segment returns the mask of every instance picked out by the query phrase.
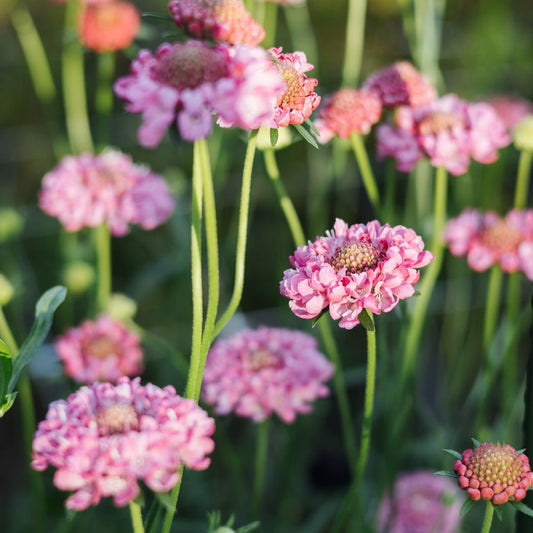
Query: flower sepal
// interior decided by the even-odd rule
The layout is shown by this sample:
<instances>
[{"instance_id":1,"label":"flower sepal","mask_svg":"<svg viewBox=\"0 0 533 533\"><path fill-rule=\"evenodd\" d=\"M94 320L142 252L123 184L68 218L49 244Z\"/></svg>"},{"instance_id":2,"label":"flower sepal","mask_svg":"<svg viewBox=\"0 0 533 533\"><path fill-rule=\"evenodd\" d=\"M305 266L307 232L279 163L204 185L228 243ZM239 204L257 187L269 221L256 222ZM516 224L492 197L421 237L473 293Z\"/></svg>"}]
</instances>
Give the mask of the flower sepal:
<instances>
[{"instance_id":1,"label":"flower sepal","mask_svg":"<svg viewBox=\"0 0 533 533\"><path fill-rule=\"evenodd\" d=\"M319 148L318 144L316 140L309 132L309 131L300 124L292 124L292 125L303 139L315 148L317 149Z\"/></svg>"},{"instance_id":2,"label":"flower sepal","mask_svg":"<svg viewBox=\"0 0 533 533\"><path fill-rule=\"evenodd\" d=\"M357 317L362 326L368 331L375 331L375 326L370 312L365 308L364 307Z\"/></svg>"},{"instance_id":3,"label":"flower sepal","mask_svg":"<svg viewBox=\"0 0 533 533\"><path fill-rule=\"evenodd\" d=\"M517 510L527 515L528 516L533 517L533 509L532 509L522 502L520 501L512 501L514 502L510 502Z\"/></svg>"}]
</instances>

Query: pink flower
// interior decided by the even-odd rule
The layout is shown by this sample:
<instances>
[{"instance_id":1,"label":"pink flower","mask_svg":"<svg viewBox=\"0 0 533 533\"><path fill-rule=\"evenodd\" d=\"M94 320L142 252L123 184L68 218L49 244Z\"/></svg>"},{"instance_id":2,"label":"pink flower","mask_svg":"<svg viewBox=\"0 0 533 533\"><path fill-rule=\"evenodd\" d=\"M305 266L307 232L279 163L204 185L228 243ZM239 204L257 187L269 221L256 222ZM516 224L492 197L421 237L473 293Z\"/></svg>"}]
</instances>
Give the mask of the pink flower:
<instances>
[{"instance_id":1,"label":"pink flower","mask_svg":"<svg viewBox=\"0 0 533 533\"><path fill-rule=\"evenodd\" d=\"M130 74L117 80L114 87L116 94L127 102L126 110L133 113L142 113L143 122L138 132L139 143L146 147L155 147L161 140L168 127L175 121L183 140L192 141L209 136L212 129L213 113L217 114L219 123L224 127L235 126L250 130L255 129L272 121L277 100L285 89L283 79L262 48L242 45L230 46L223 43L210 45L202 41L190 40L184 43L162 44L157 51L155 57L147 50L142 50L131 65Z\"/></svg>"},{"instance_id":2,"label":"pink flower","mask_svg":"<svg viewBox=\"0 0 533 533\"><path fill-rule=\"evenodd\" d=\"M101 316L95 321L85 320L79 327L70 329L56 341L55 348L59 358L64 364L66 374L80 383L89 384L95 381L107 381L116 382L122 375L131 376L139 375L143 369L142 364L143 354L140 344L140 339L136 332L128 329L121 323L106 316Z\"/></svg>"},{"instance_id":3,"label":"pink flower","mask_svg":"<svg viewBox=\"0 0 533 533\"><path fill-rule=\"evenodd\" d=\"M457 487L450 478L439 477L429 471L418 471L401 474L396 480L391 494L387 493L381 503L378 512L378 533L455 533L459 531L461 502L459 500Z\"/></svg>"},{"instance_id":4,"label":"pink flower","mask_svg":"<svg viewBox=\"0 0 533 533\"><path fill-rule=\"evenodd\" d=\"M319 105L321 98L314 90L319 80L313 78L309 78L304 74L313 69L313 65L308 64L304 52L282 53L282 47L277 48L271 48L267 51L275 58L274 63L281 74L286 85L285 91L278 99L272 126L274 128L287 126L291 124L302 124Z\"/></svg>"},{"instance_id":5,"label":"pink flower","mask_svg":"<svg viewBox=\"0 0 533 533\"><path fill-rule=\"evenodd\" d=\"M261 327L256 330L244 330L230 338L217 341L209 353L205 369L202 396L204 401L215 406L215 413L223 415L233 412L240 416L248 417L257 422L261 421L275 413L286 423L293 423L297 414L311 412L311 404L316 398L327 396L329 391L323 383L332 376L334 369L327 359L317 350L317 342L313 337L302 332L286 329Z\"/></svg>"},{"instance_id":6,"label":"pink flower","mask_svg":"<svg viewBox=\"0 0 533 533\"><path fill-rule=\"evenodd\" d=\"M39 198L40 207L46 213L59 219L67 231L78 231L85 227L95 227L107 222L113 235L121 236L129 233L129 224L136 224L147 230L152 229L161 224L168 218L174 209L175 203L163 178L151 172L148 168L133 164L130 157L118 151L109 149L99 155L87 154L64 157L58 166L44 176Z\"/></svg>"},{"instance_id":7,"label":"pink flower","mask_svg":"<svg viewBox=\"0 0 533 533\"><path fill-rule=\"evenodd\" d=\"M372 125L378 122L381 116L382 106L379 98L376 93L363 89L359 90L353 89L341 89L326 98L319 111L319 118L314 122L319 132L318 140L324 144L336 135L342 138L349 138L351 134L355 132L363 134L369 133Z\"/></svg>"},{"instance_id":8,"label":"pink flower","mask_svg":"<svg viewBox=\"0 0 533 533\"><path fill-rule=\"evenodd\" d=\"M214 431L214 420L192 400L181 398L172 386L161 388L151 384L142 387L139 377L133 380L122 376L116 386L109 383L97 383L83 387L66 400L59 400L50 404L46 419L40 422L34 437L32 468L42 472L49 466L55 467L54 484L59 490L75 491L66 501L67 508L80 511L92 505L97 505L102 497L112 497L115 505L124 506L140 494L138 480L142 480L152 491L166 492L173 488L179 480L178 468L183 465L196 470L206 469L211 461L205 456L213 451L215 442L210 438Z\"/></svg>"},{"instance_id":9,"label":"pink flower","mask_svg":"<svg viewBox=\"0 0 533 533\"><path fill-rule=\"evenodd\" d=\"M419 268L427 265L433 258L433 253L423 250L424 244L421 238L411 229L400 226L391 227L387 224L382 226L376 219L368 223L349 226L341 219L337 219L333 230L324 237L317 237L314 243L298 247L290 261L293 268L285 271L280 286L280 293L290 299L289 305L294 314L301 318L312 319L327 308L331 317L339 322L340 327L350 329L359 324L359 314L365 308L375 314L392 310L400 300L411 297L414 293L413 285L419 280Z\"/></svg>"},{"instance_id":10,"label":"pink flower","mask_svg":"<svg viewBox=\"0 0 533 533\"><path fill-rule=\"evenodd\" d=\"M298 5L302 5L304 4L306 0L263 0L267 2L277 3L277 4L282 6L291 5L297 6Z\"/></svg>"},{"instance_id":11,"label":"pink flower","mask_svg":"<svg viewBox=\"0 0 533 533\"><path fill-rule=\"evenodd\" d=\"M397 109L395 117L395 127L385 124L378 128L378 154L380 158L390 156L396 159L398 171L409 172L423 155L428 156L434 167L444 166L451 174L457 175L464 174L468 169L471 158L485 165L494 162L498 156L498 149L508 145L511 140L502 121L490 105L483 103L468 103L451 94L428 104L414 108L403 105Z\"/></svg>"},{"instance_id":12,"label":"pink flower","mask_svg":"<svg viewBox=\"0 0 533 533\"><path fill-rule=\"evenodd\" d=\"M260 43L265 37L265 32L262 26L254 20L243 4L242 0L170 0L169 9L176 24L187 31L190 35L197 38L232 44L245 44L254 46Z\"/></svg>"},{"instance_id":13,"label":"pink flower","mask_svg":"<svg viewBox=\"0 0 533 533\"><path fill-rule=\"evenodd\" d=\"M427 78L420 73L411 63L404 61L397 62L390 66L371 75L364 84L362 88L375 91L379 96L384 107L393 107L401 105L416 107L427 104L433 101L437 98L437 93Z\"/></svg>"},{"instance_id":14,"label":"pink flower","mask_svg":"<svg viewBox=\"0 0 533 533\"><path fill-rule=\"evenodd\" d=\"M504 218L500 218L495 212L491 211L484 213L472 208L467 208L456 218L449 221L443 236L444 241L448 244L451 253L456 256L466 255L468 264L474 271L484 271L494 264L499 263L503 271L508 272L523 271L528 278L533 280L533 209L520 210L516 209L511 210Z\"/></svg>"},{"instance_id":15,"label":"pink flower","mask_svg":"<svg viewBox=\"0 0 533 533\"><path fill-rule=\"evenodd\" d=\"M517 123L526 116L533 114L533 104L529 101L522 98L511 95L501 94L503 95L495 95L486 99L485 102L492 106L498 115L503 121L506 127L509 131L512 130Z\"/></svg>"}]
</instances>

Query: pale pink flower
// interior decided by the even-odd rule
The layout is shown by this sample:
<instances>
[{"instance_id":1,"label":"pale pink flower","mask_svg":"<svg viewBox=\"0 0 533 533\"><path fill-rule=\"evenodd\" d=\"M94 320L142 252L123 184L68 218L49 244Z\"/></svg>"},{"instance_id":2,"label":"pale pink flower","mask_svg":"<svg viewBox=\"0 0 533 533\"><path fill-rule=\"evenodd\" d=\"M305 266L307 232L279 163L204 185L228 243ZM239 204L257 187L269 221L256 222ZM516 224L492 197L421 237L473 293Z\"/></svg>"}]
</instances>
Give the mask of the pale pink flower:
<instances>
[{"instance_id":1,"label":"pale pink flower","mask_svg":"<svg viewBox=\"0 0 533 533\"><path fill-rule=\"evenodd\" d=\"M146 147L155 147L161 140L168 127L175 122L183 139L191 141L209 136L212 130L213 114L218 115L219 124L225 127L236 126L248 130L255 129L272 121L277 100L286 88L283 79L264 50L260 48L241 45L230 46L223 43L212 45L202 41L190 40L184 43L161 44L154 57L149 50L142 50L132 63L129 75L118 79L114 86L116 94L126 101L126 110L132 113L141 113L143 121L138 133L139 142Z\"/></svg>"},{"instance_id":2,"label":"pale pink flower","mask_svg":"<svg viewBox=\"0 0 533 533\"><path fill-rule=\"evenodd\" d=\"M436 476L432 471L416 471L402 474L397 477L391 493L387 493L381 502L378 513L378 533L455 533L459 531L460 523L460 511L462 504L458 496L460 492L450 478Z\"/></svg>"},{"instance_id":3,"label":"pale pink flower","mask_svg":"<svg viewBox=\"0 0 533 533\"><path fill-rule=\"evenodd\" d=\"M178 470L182 465L195 470L203 470L209 466L210 460L207 456L215 448L211 437L215 427L213 419L192 400L179 397L172 385L162 389L152 384L141 386L139 377L131 381L126 377L121 377L116 386L109 383L95 383L90 386L84 386L66 400L59 400L50 404L45 420L40 422L33 441L32 468L42 472L50 466L55 467L54 484L59 490L75 491L66 501L66 508L81 511L92 505L97 505L102 497L112 497L115 505L124 506L141 494L137 480L141 480L153 491L166 492L172 489L179 480Z\"/></svg>"},{"instance_id":4,"label":"pale pink flower","mask_svg":"<svg viewBox=\"0 0 533 533\"><path fill-rule=\"evenodd\" d=\"M169 9L176 24L187 31L193 37L232 44L245 44L254 46L260 43L265 37L265 32L262 26L252 18L241 0L170 0Z\"/></svg>"},{"instance_id":5,"label":"pale pink flower","mask_svg":"<svg viewBox=\"0 0 533 533\"><path fill-rule=\"evenodd\" d=\"M394 107L402 105L416 107L430 103L437 98L437 92L427 78L420 73L412 64L406 61L401 61L393 64L371 75L363 85L363 89L375 91L379 96L384 107Z\"/></svg>"},{"instance_id":6,"label":"pale pink flower","mask_svg":"<svg viewBox=\"0 0 533 533\"><path fill-rule=\"evenodd\" d=\"M533 103L518 96L501 94L502 95L494 95L485 99L485 102L491 105L495 110L498 115L503 121L510 132L518 122L525 117L533 114Z\"/></svg>"},{"instance_id":7,"label":"pale pink flower","mask_svg":"<svg viewBox=\"0 0 533 533\"><path fill-rule=\"evenodd\" d=\"M79 156L65 156L58 165L44 176L39 197L39 205L45 213L58 219L67 231L78 231L85 227L95 227L107 222L113 235L120 236L129 233L129 224L135 224L147 230L151 230L164 222L174 210L175 202L164 179L153 173L146 167L134 164L130 157L118 151L109 149L98 155L86 153Z\"/></svg>"},{"instance_id":8,"label":"pale pink flower","mask_svg":"<svg viewBox=\"0 0 533 533\"><path fill-rule=\"evenodd\" d=\"M143 370L142 362L143 356L139 335L120 322L106 316L100 316L96 321L86 320L78 327L70 329L55 341L55 347L57 354L64 366L66 374L78 382L85 384L89 384L95 381L107 381L116 382L120 376L138 376Z\"/></svg>"},{"instance_id":9,"label":"pale pink flower","mask_svg":"<svg viewBox=\"0 0 533 533\"><path fill-rule=\"evenodd\" d=\"M378 130L378 156L382 158L388 156L395 158L398 170L409 172L419 159L425 155L430 158L431 164L435 167L444 167L453 175L463 175L468 169L471 158L483 164L493 163L498 157L498 149L508 145L511 139L502 121L491 106L485 103L469 103L460 99L456 95L450 94L428 104L417 107L400 106L395 112L395 128L388 124L381 125ZM418 155L415 148L418 144Z\"/></svg>"},{"instance_id":10,"label":"pale pink flower","mask_svg":"<svg viewBox=\"0 0 533 533\"><path fill-rule=\"evenodd\" d=\"M363 89L359 90L346 88L339 90L325 98L319 112L319 118L313 121L319 132L317 138L322 143L326 143L336 135L341 138L349 138L352 133L368 134L373 125L378 122L381 116L382 106L379 98L376 93Z\"/></svg>"},{"instance_id":11,"label":"pale pink flower","mask_svg":"<svg viewBox=\"0 0 533 533\"><path fill-rule=\"evenodd\" d=\"M282 47L277 48L271 48L267 51L275 58L274 63L281 74L286 85L286 89L277 102L273 123L271 127L275 128L287 126L291 124L302 124L319 105L321 98L314 90L319 80L313 78L309 78L304 74L314 68L306 59L305 53L301 52L287 53L282 52Z\"/></svg>"},{"instance_id":12,"label":"pale pink flower","mask_svg":"<svg viewBox=\"0 0 533 533\"><path fill-rule=\"evenodd\" d=\"M526 209L522 210L514 209L508 212L506 216L502 218L492 210L484 213L472 208L467 208L457 217L449 221L445 229L443 239L448 245L452 254L456 256L466 255L468 265L475 271L484 271L498 262L504 272L513 272L521 270L529 279L533 280L533 209Z\"/></svg>"},{"instance_id":13,"label":"pale pink flower","mask_svg":"<svg viewBox=\"0 0 533 533\"><path fill-rule=\"evenodd\" d=\"M293 423L297 414L311 412L311 403L317 398L327 396L329 391L323 383L331 377L334 370L333 366L317 349L317 342L313 337L300 331L277 328L260 327L256 330L246 329L229 338L218 340L210 350L205 368L202 397L205 402L213 405L217 414L223 415L233 412L239 416L248 417L257 422L261 421L275 413L286 423Z\"/></svg>"},{"instance_id":14,"label":"pale pink flower","mask_svg":"<svg viewBox=\"0 0 533 533\"><path fill-rule=\"evenodd\" d=\"M411 297L415 292L413 286L419 279L419 268L427 265L433 258L433 253L424 250L424 243L414 230L399 226L382 225L376 220L363 224L347 225L342 219L337 219L333 230L324 237L317 237L314 243L298 247L290 261L293 268L285 271L280 286L280 293L290 299L289 305L294 314L301 318L312 319L326 309L334 320L339 320L339 327L350 329L359 324L359 315L364 308L375 314L392 310L400 300Z\"/></svg>"}]
</instances>

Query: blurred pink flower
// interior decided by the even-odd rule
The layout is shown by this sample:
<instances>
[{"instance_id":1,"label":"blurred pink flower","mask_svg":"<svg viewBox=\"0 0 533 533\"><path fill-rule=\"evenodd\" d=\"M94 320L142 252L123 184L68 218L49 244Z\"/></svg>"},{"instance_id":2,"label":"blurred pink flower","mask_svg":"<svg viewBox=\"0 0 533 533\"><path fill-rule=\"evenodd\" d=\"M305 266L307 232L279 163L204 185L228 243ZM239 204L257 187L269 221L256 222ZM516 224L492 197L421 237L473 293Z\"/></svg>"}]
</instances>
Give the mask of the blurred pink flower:
<instances>
[{"instance_id":1,"label":"blurred pink flower","mask_svg":"<svg viewBox=\"0 0 533 533\"><path fill-rule=\"evenodd\" d=\"M492 106L498 115L503 121L509 131L522 119L526 116L533 114L533 103L522 98L511 95L501 94L503 95L494 95L486 99L485 102Z\"/></svg>"},{"instance_id":2,"label":"blurred pink flower","mask_svg":"<svg viewBox=\"0 0 533 533\"><path fill-rule=\"evenodd\" d=\"M466 255L468 264L474 271L484 271L497 262L505 272L513 272L521 270L529 279L533 280L533 209L527 209L523 210L513 209L503 218L499 217L493 210L484 213L472 208L467 208L457 217L449 221L445 229L443 239L448 245L452 254L456 256Z\"/></svg>"},{"instance_id":3,"label":"blurred pink flower","mask_svg":"<svg viewBox=\"0 0 533 533\"><path fill-rule=\"evenodd\" d=\"M261 327L256 330L247 329L229 338L217 341L210 351L205 368L202 397L205 402L214 405L216 413L223 415L234 411L238 416L248 417L257 422L261 421L275 413L286 423L293 423L297 414L311 412L311 404L316 398L327 396L329 391L323 383L333 375L334 369L332 365L317 349L317 341L311 336L302 332L286 329Z\"/></svg>"},{"instance_id":4,"label":"blurred pink flower","mask_svg":"<svg viewBox=\"0 0 533 533\"><path fill-rule=\"evenodd\" d=\"M276 3L282 6L291 5L302 5L307 1L305 0L262 0L266 2Z\"/></svg>"},{"instance_id":5,"label":"blurred pink flower","mask_svg":"<svg viewBox=\"0 0 533 533\"><path fill-rule=\"evenodd\" d=\"M433 258L433 253L423 250L424 243L414 230L399 226L391 227L387 224L382 226L376 219L368 223L349 226L341 219L337 219L333 230L324 237L317 237L314 243L300 246L290 258L293 268L285 271L280 286L280 293L290 299L289 305L294 314L301 318L312 319L326 309L334 320L339 320L339 327L350 329L359 324L359 315L364 308L375 314L392 310L400 300L411 297L415 292L413 286L419 279L419 268L427 265Z\"/></svg>"},{"instance_id":6,"label":"blurred pink flower","mask_svg":"<svg viewBox=\"0 0 533 533\"><path fill-rule=\"evenodd\" d=\"M175 206L175 202L164 179L143 166L133 164L130 157L118 151L109 149L98 155L88 154L64 157L58 165L44 176L39 197L40 207L46 214L58 218L67 231L78 231L85 227L95 227L107 222L113 235L120 236L129 233L129 224L137 224L147 231L163 223L171 214Z\"/></svg>"},{"instance_id":7,"label":"blurred pink flower","mask_svg":"<svg viewBox=\"0 0 533 533\"><path fill-rule=\"evenodd\" d=\"M380 120L382 107L379 97L374 92L363 89L359 90L346 88L339 90L325 98L319 112L319 118L313 121L319 132L318 139L322 144L328 142L336 135L341 138L349 138L353 132L368 134L372 126Z\"/></svg>"},{"instance_id":8,"label":"blurred pink flower","mask_svg":"<svg viewBox=\"0 0 533 533\"><path fill-rule=\"evenodd\" d=\"M363 85L364 89L375 91L380 98L384 107L393 107L403 105L414 107L425 105L433 101L437 98L437 92L427 78L420 73L410 62L402 61L393 64L373 74L367 79Z\"/></svg>"},{"instance_id":9,"label":"blurred pink flower","mask_svg":"<svg viewBox=\"0 0 533 533\"><path fill-rule=\"evenodd\" d=\"M378 533L455 533L459 531L460 521L460 511L462 503L458 497L459 493L455 483L449 478L436 476L432 471L417 471L401 474L395 481L392 494L387 493L381 502L378 513Z\"/></svg>"},{"instance_id":10,"label":"blurred pink flower","mask_svg":"<svg viewBox=\"0 0 533 533\"><path fill-rule=\"evenodd\" d=\"M66 501L67 508L80 511L92 505L97 505L102 497L112 497L115 505L124 506L140 494L138 480L142 480L153 491L166 492L173 488L179 480L178 468L183 465L196 470L207 469L211 460L205 456L213 451L214 443L211 437L215 427L214 422L194 401L180 397L171 385L162 389L152 384L141 386L139 377L133 380L122 376L116 386L109 383L95 383L90 386L84 386L66 400L59 400L50 404L45 420L40 422L33 441L33 468L42 472L50 466L55 467L54 484L58 489L75 492Z\"/></svg>"},{"instance_id":11,"label":"blurred pink flower","mask_svg":"<svg viewBox=\"0 0 533 533\"><path fill-rule=\"evenodd\" d=\"M101 316L95 321L86 320L78 327L69 329L64 335L58 338L55 344L56 351L65 368L65 372L68 376L81 383L88 384L98 381L107 381L116 382L120 376L135 376L140 374L143 370L142 362L143 354L140 344L140 339L137 333L126 328L124 324L106 316Z\"/></svg>"},{"instance_id":12,"label":"blurred pink flower","mask_svg":"<svg viewBox=\"0 0 533 533\"><path fill-rule=\"evenodd\" d=\"M193 37L232 44L245 44L254 46L260 43L265 37L265 32L262 26L254 20L241 0L170 0L169 9L176 24L187 31Z\"/></svg>"},{"instance_id":13,"label":"blurred pink flower","mask_svg":"<svg viewBox=\"0 0 533 533\"><path fill-rule=\"evenodd\" d=\"M282 52L282 47L277 48L271 48L267 51L275 58L274 63L281 74L286 86L285 91L278 99L274 117L271 127L276 128L286 126L290 124L302 124L319 105L321 98L314 90L319 80L312 78L308 78L304 73L314 69L313 65L307 63L305 53L301 52L287 53Z\"/></svg>"},{"instance_id":14,"label":"blurred pink flower","mask_svg":"<svg viewBox=\"0 0 533 533\"><path fill-rule=\"evenodd\" d=\"M223 43L210 45L202 41L190 40L184 43L162 44L154 56L147 50L142 50L132 63L129 75L118 79L114 86L116 94L127 102L126 109L132 113L142 113L143 122L138 132L139 142L146 147L155 147L161 140L168 127L176 121L182 139L192 141L209 136L212 129L213 113L218 114L218 123L224 127L236 126L248 130L255 129L272 121L277 100L286 88L282 78L263 48L242 45L230 46Z\"/></svg>"},{"instance_id":15,"label":"blurred pink flower","mask_svg":"<svg viewBox=\"0 0 533 533\"><path fill-rule=\"evenodd\" d=\"M504 124L491 106L485 103L468 103L459 99L456 95L450 94L429 104L414 108L406 106L398 107L395 116L395 128L385 123L378 128L378 156L382 158L388 156L395 158L398 170L405 172L409 172L423 155L427 155L434 167L444 166L452 175L460 175L467 172L471 158L483 164L493 163L498 157L498 149L508 145L511 141ZM418 145L418 154L414 147Z\"/></svg>"}]
</instances>

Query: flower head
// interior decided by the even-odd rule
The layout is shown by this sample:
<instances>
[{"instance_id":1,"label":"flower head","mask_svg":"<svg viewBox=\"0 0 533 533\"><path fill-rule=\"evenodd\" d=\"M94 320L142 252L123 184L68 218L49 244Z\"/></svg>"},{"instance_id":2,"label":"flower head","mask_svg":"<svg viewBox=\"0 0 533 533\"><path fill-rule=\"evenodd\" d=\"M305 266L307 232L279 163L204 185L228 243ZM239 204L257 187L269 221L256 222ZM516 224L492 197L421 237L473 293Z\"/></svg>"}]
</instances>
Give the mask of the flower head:
<instances>
[{"instance_id":1,"label":"flower head","mask_svg":"<svg viewBox=\"0 0 533 533\"><path fill-rule=\"evenodd\" d=\"M95 321L86 320L78 327L69 329L64 335L58 338L55 344L55 348L59 358L64 365L66 374L80 383L89 384L95 381L107 381L116 382L120 376L137 376L143 371L142 364L143 354L140 344L140 339L137 333L125 327L122 323L105 316L101 316Z\"/></svg>"},{"instance_id":2,"label":"flower head","mask_svg":"<svg viewBox=\"0 0 533 533\"><path fill-rule=\"evenodd\" d=\"M533 474L530 468L528 457L522 453L518 454L512 446L505 444L481 443L477 448L464 450L461 460L455 460L454 471L458 476L458 484L461 489L465 489L470 498L475 501L481 499L489 500L496 505L503 504L509 501L518 501L524 498L528 489L533 483Z\"/></svg>"},{"instance_id":3,"label":"flower head","mask_svg":"<svg viewBox=\"0 0 533 533\"><path fill-rule=\"evenodd\" d=\"M206 39L233 44L245 44L254 46L260 43L265 37L265 32L262 26L254 20L243 4L242 0L170 0L169 9L176 24L187 31L191 36L202 39Z\"/></svg>"},{"instance_id":4,"label":"flower head","mask_svg":"<svg viewBox=\"0 0 533 533\"><path fill-rule=\"evenodd\" d=\"M510 138L503 122L488 103L468 103L451 94L432 102L415 108L404 106L398 108L395 117L396 122L395 127L384 123L378 130L378 158L390 156L396 159L398 170L406 172L411 170L419 159L425 155L430 158L431 164L436 167L443 166L453 175L461 175L467 171L471 158L485 165L494 162L498 156L498 149L508 145Z\"/></svg>"},{"instance_id":5,"label":"flower head","mask_svg":"<svg viewBox=\"0 0 533 533\"><path fill-rule=\"evenodd\" d=\"M58 218L67 231L78 231L85 227L95 227L107 222L113 235L120 236L129 233L129 224L136 224L147 230L153 229L164 222L174 210L175 202L163 178L151 172L148 168L134 164L129 156L115 150L108 150L98 155L85 153L79 156L67 156L62 159L58 166L44 176L38 202L42 210L49 215Z\"/></svg>"},{"instance_id":6,"label":"flower head","mask_svg":"<svg viewBox=\"0 0 533 533\"><path fill-rule=\"evenodd\" d=\"M401 474L395 481L392 493L386 494L380 505L378 516L378 533L427 533L431 531L441 533L456 533L459 528L461 502L457 496L459 492L453 481L449 478L436 476L432 471L417 471Z\"/></svg>"},{"instance_id":7,"label":"flower head","mask_svg":"<svg viewBox=\"0 0 533 533\"><path fill-rule=\"evenodd\" d=\"M142 113L143 122L138 132L139 142L146 147L155 147L161 140L168 127L175 121L183 139L190 141L207 137L211 132L214 113L218 115L218 123L225 127L235 126L250 130L272 121L276 102L285 89L283 79L262 48L242 45L229 46L223 43L210 45L202 41L190 40L186 43L162 44L154 56L147 50L142 50L131 66L130 75L118 79L114 86L116 94L127 102L126 109L133 113Z\"/></svg>"},{"instance_id":8,"label":"flower head","mask_svg":"<svg viewBox=\"0 0 533 533\"><path fill-rule=\"evenodd\" d=\"M380 120L382 108L381 101L375 92L363 89L359 90L346 88L339 90L326 98L319 111L319 118L314 122L319 132L318 140L324 144L336 135L342 138L349 138L353 132L367 134L373 125Z\"/></svg>"},{"instance_id":9,"label":"flower head","mask_svg":"<svg viewBox=\"0 0 533 533\"><path fill-rule=\"evenodd\" d=\"M533 114L533 105L530 101L511 95L495 95L486 99L485 101L492 106L498 115L503 121L510 132L517 124L517 123L526 116Z\"/></svg>"},{"instance_id":10,"label":"flower head","mask_svg":"<svg viewBox=\"0 0 533 533\"><path fill-rule=\"evenodd\" d=\"M140 16L136 7L128 2L114 1L109 3L89 4L81 11L78 23L78 31L82 45L97 52L114 51L126 48L131 44L137 33L140 25Z\"/></svg>"},{"instance_id":11,"label":"flower head","mask_svg":"<svg viewBox=\"0 0 533 533\"><path fill-rule=\"evenodd\" d=\"M285 271L280 286L280 293L290 299L289 305L294 314L301 318L312 319L327 308L331 317L339 322L340 327L350 329L359 324L359 315L364 308L375 314L392 310L400 300L414 295L413 285L419 280L419 268L427 265L433 258L433 253L424 250L424 242L413 230L400 226L381 225L377 220L368 223L349 226L341 219L337 219L333 230L324 237L317 237L314 243L300 246L289 259L293 268Z\"/></svg>"},{"instance_id":12,"label":"flower head","mask_svg":"<svg viewBox=\"0 0 533 533\"><path fill-rule=\"evenodd\" d=\"M452 254L456 256L466 255L468 264L474 271L484 271L497 262L505 272L523 271L528 278L533 280L533 209L518 210L513 208L503 219L492 211L482 213L472 208L467 208L457 217L449 221L444 232L443 239L448 245Z\"/></svg>"},{"instance_id":13,"label":"flower head","mask_svg":"<svg viewBox=\"0 0 533 533\"><path fill-rule=\"evenodd\" d=\"M102 497L112 497L116 506L124 506L140 494L138 480L142 480L153 492L168 492L179 480L178 468L183 465L196 470L208 468L210 460L205 456L213 451L214 443L211 437L214 431L214 422L194 401L180 397L171 385L162 389L152 384L141 386L139 378L132 380L122 377L116 386L109 383L97 383L83 387L67 399L53 402L50 406L45 420L40 422L33 441L33 468L41 472L49 466L55 467L54 483L59 490L75 491L65 502L68 508L80 511L92 505L97 505Z\"/></svg>"},{"instance_id":14,"label":"flower head","mask_svg":"<svg viewBox=\"0 0 533 533\"><path fill-rule=\"evenodd\" d=\"M513 137L513 141L515 146L518 150L523 150L533 152L533 114L524 116L518 123L516 123L512 133Z\"/></svg>"},{"instance_id":15,"label":"flower head","mask_svg":"<svg viewBox=\"0 0 533 533\"><path fill-rule=\"evenodd\" d=\"M404 105L412 107L416 107L430 103L437 98L437 94L434 88L426 77L421 74L411 63L404 61L394 63L394 64L371 75L364 84L362 88L375 91L379 96L384 107L393 107Z\"/></svg>"},{"instance_id":16,"label":"flower head","mask_svg":"<svg viewBox=\"0 0 533 533\"><path fill-rule=\"evenodd\" d=\"M317 349L317 341L306 333L286 329L261 327L256 330L247 329L229 338L217 341L209 353L205 369L202 396L205 402L214 405L216 414L226 414L233 412L240 416L248 417L258 422L275 413L286 423L292 423L297 414L311 412L311 404L316 398L326 396L329 391L323 383L331 377L334 370L332 365Z\"/></svg>"}]
</instances>

